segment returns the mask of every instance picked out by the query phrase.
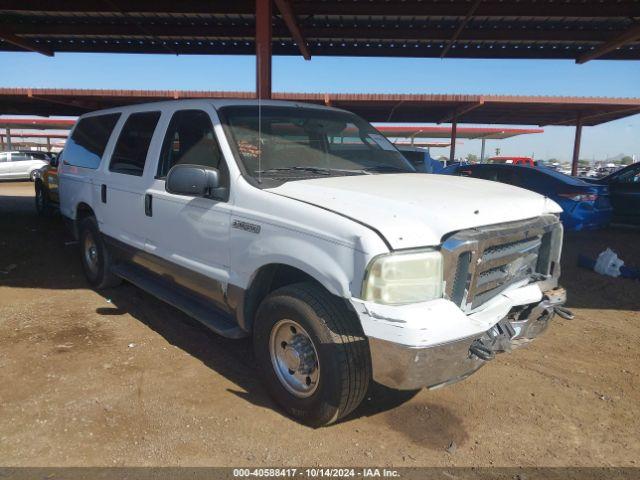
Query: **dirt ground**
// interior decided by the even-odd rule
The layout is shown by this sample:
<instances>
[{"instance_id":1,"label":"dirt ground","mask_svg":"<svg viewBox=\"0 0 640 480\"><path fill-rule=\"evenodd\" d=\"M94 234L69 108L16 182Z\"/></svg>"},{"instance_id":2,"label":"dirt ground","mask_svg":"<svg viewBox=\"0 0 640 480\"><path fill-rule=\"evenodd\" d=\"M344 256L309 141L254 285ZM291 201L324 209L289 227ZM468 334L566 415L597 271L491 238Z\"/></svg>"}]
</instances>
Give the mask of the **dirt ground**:
<instances>
[{"instance_id":1,"label":"dirt ground","mask_svg":"<svg viewBox=\"0 0 640 480\"><path fill-rule=\"evenodd\" d=\"M521 350L500 356L465 382L409 398L375 386L361 407L344 422L314 431L280 414L256 377L249 342L220 339L177 311L128 284L99 294L89 289L82 275L77 248L65 235L59 218L41 220L35 214L32 183L0 183L0 465L9 466L302 466L637 466L640 461L640 282L606 278L575 266L578 253L594 255L609 245L629 264L640 265L640 232L623 230L567 235L562 275L576 318L572 321L557 319L542 339Z\"/></svg>"}]
</instances>

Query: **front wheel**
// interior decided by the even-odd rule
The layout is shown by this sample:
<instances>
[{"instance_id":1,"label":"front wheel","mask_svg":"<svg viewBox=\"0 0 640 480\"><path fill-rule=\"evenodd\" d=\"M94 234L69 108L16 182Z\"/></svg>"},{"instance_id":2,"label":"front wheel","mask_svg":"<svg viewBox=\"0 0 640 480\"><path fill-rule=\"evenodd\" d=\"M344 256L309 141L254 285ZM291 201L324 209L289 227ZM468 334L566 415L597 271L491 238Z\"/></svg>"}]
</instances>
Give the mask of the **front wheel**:
<instances>
[{"instance_id":1,"label":"front wheel","mask_svg":"<svg viewBox=\"0 0 640 480\"><path fill-rule=\"evenodd\" d=\"M350 413L360 404L365 395L371 379L371 366L368 342L356 316L348 310L342 300L333 296L319 285L305 282L283 287L269 294L261 304L257 312L254 330L254 350L266 385L273 398L283 407L285 411L305 424L316 427L330 424Z\"/></svg>"},{"instance_id":2,"label":"front wheel","mask_svg":"<svg viewBox=\"0 0 640 480\"><path fill-rule=\"evenodd\" d=\"M38 171L36 170L32 170L29 175L29 179L31 182L35 182L38 176Z\"/></svg>"}]
</instances>

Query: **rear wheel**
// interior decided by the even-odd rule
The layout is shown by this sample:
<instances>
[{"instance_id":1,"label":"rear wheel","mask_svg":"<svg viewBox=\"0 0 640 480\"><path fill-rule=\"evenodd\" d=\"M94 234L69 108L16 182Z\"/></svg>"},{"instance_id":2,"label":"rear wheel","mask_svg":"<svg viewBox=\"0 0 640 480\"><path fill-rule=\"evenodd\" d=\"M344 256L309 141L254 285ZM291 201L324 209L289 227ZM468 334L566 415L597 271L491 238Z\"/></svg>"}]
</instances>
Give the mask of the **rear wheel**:
<instances>
[{"instance_id":1,"label":"rear wheel","mask_svg":"<svg viewBox=\"0 0 640 480\"><path fill-rule=\"evenodd\" d=\"M284 287L269 294L263 301L258 309L254 331L254 345L257 361L260 366L265 383L272 397L291 415L306 424L315 427L330 424L350 413L361 403L371 379L371 366L368 342L355 315L349 311L341 300L331 295L319 285L304 282Z\"/></svg>"},{"instance_id":2,"label":"rear wheel","mask_svg":"<svg viewBox=\"0 0 640 480\"><path fill-rule=\"evenodd\" d=\"M46 216L50 215L51 211L51 205L46 191L42 185L41 181L36 181L35 186L35 205L37 213L42 216Z\"/></svg>"},{"instance_id":3,"label":"rear wheel","mask_svg":"<svg viewBox=\"0 0 640 480\"><path fill-rule=\"evenodd\" d=\"M92 287L98 289L106 288L118 285L122 281L110 272L111 260L107 249L94 217L86 217L80 221L79 228L79 240L82 263L86 278Z\"/></svg>"}]
</instances>

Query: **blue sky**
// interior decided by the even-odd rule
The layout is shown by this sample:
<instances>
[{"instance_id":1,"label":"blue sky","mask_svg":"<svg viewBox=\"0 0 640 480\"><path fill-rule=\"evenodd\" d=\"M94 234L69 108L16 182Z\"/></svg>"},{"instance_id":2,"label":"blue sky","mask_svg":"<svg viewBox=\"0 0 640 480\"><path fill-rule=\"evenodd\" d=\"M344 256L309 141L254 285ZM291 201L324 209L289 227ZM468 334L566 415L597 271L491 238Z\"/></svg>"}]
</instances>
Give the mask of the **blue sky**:
<instances>
[{"instance_id":1,"label":"blue sky","mask_svg":"<svg viewBox=\"0 0 640 480\"><path fill-rule=\"evenodd\" d=\"M508 60L411 59L320 57L305 62L301 57L275 57L273 65L273 91L365 93L452 93L640 97L640 62L594 61L578 66L571 61ZM255 82L254 56L192 56L105 54L57 54L52 58L30 53L0 53L1 87L14 87L225 90L253 90ZM632 117L600 126L584 128L581 157L598 159L622 153L640 156L640 114ZM544 134L487 143L489 153L499 146L502 154L534 154L538 158L554 157L568 160L571 154L574 128L547 127ZM462 141L458 146L458 153L465 156L468 152L479 154L480 141ZM445 149L432 151L435 155L445 153Z\"/></svg>"}]
</instances>

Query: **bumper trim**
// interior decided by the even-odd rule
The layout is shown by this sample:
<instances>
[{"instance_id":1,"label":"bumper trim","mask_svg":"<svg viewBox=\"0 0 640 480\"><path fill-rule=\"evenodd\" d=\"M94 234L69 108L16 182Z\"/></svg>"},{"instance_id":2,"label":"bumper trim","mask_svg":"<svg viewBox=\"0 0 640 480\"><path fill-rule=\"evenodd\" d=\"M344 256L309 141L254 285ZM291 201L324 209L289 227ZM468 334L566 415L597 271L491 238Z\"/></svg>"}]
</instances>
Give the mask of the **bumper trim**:
<instances>
[{"instance_id":1,"label":"bumper trim","mask_svg":"<svg viewBox=\"0 0 640 480\"><path fill-rule=\"evenodd\" d=\"M469 355L469 349L477 337L476 336L426 348L406 346L384 340L369 337L369 342L373 365L373 376L375 381L389 387L401 390L409 390L423 388L435 388L459 381L469 376L487 362L474 355Z\"/></svg>"}]
</instances>

